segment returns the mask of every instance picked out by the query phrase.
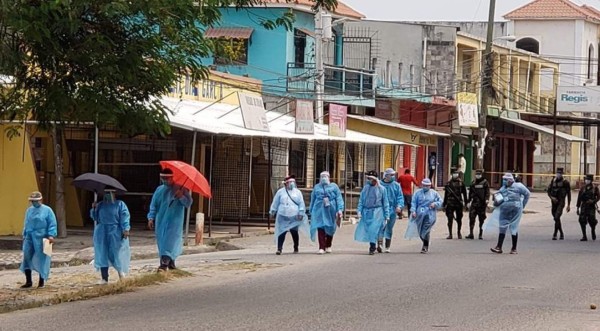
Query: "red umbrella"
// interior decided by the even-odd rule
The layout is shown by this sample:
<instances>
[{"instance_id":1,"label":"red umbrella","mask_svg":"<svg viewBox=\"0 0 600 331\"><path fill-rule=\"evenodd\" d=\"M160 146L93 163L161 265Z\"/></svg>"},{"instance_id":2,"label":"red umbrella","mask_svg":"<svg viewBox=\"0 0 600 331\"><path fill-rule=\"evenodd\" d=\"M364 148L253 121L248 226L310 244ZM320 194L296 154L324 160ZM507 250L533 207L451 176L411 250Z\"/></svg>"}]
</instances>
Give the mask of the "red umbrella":
<instances>
[{"instance_id":1,"label":"red umbrella","mask_svg":"<svg viewBox=\"0 0 600 331\"><path fill-rule=\"evenodd\" d=\"M163 169L171 169L173 172L173 180L176 185L179 185L208 198L212 197L211 189L209 184L205 177L193 166L181 161L173 161L160 161L160 164Z\"/></svg>"}]
</instances>

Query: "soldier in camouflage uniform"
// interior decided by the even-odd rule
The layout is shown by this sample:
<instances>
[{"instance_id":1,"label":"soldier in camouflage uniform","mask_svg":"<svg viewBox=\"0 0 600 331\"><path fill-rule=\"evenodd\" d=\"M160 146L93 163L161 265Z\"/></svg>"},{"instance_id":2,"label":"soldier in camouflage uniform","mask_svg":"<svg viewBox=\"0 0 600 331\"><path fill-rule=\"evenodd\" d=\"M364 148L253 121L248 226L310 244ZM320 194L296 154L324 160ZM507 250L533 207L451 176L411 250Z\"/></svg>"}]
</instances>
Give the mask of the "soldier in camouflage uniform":
<instances>
[{"instance_id":1,"label":"soldier in camouflage uniform","mask_svg":"<svg viewBox=\"0 0 600 331\"><path fill-rule=\"evenodd\" d=\"M583 235L581 241L587 241L586 229L586 225L589 224L591 228L592 240L596 240L595 228L598 222L596 219L596 204L600 199L600 190L592 183L593 179L593 175L586 175L585 180L585 186L580 189L577 201L577 215L579 215L579 221Z\"/></svg>"},{"instance_id":2,"label":"soldier in camouflage uniform","mask_svg":"<svg viewBox=\"0 0 600 331\"><path fill-rule=\"evenodd\" d=\"M466 188L459 176L459 173L456 168L452 168L452 178L446 185L444 190L445 192L443 203L443 207L445 208L448 221L449 236L445 239L452 239L453 237L452 233L453 221L456 217L457 227L457 235L458 239L462 239L461 230L464 205L468 200L467 195Z\"/></svg>"},{"instance_id":3,"label":"soldier in camouflage uniform","mask_svg":"<svg viewBox=\"0 0 600 331\"><path fill-rule=\"evenodd\" d=\"M555 224L554 234L553 235L552 240L557 240L557 234L560 233L560 240L564 240L564 235L561 222L561 218L565 204L565 200L567 200L566 208L567 212L570 212L571 196L571 189L569 181L563 177L564 168L557 168L556 176L551 181L547 189L547 193L551 201L552 207L551 211Z\"/></svg>"}]
</instances>

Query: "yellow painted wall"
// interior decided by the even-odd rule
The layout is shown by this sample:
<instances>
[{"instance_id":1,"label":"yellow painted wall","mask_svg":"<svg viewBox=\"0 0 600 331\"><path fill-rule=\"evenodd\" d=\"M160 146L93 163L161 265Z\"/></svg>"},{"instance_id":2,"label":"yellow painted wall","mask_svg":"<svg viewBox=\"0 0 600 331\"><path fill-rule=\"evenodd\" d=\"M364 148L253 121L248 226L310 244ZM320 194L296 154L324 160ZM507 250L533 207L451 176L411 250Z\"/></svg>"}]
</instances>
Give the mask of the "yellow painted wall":
<instances>
[{"instance_id":1,"label":"yellow painted wall","mask_svg":"<svg viewBox=\"0 0 600 331\"><path fill-rule=\"evenodd\" d=\"M189 76L185 76L181 77L178 83L173 87L174 92L167 94L171 97L206 102L216 102L234 105L239 105L239 101L237 92L241 92L249 94L260 95L262 88L262 81L250 78L213 71L211 71L208 78L200 81L196 84L192 86ZM193 90L194 86L198 91L197 95L193 95Z\"/></svg>"},{"instance_id":2,"label":"yellow painted wall","mask_svg":"<svg viewBox=\"0 0 600 331\"><path fill-rule=\"evenodd\" d=\"M28 138L20 129L21 137L16 137L11 140L7 138L5 130L6 125L0 125L0 235L17 235L22 233L25 210L30 205L27 198L32 191L38 191L38 186ZM25 139L25 148L23 151L23 139Z\"/></svg>"}]
</instances>

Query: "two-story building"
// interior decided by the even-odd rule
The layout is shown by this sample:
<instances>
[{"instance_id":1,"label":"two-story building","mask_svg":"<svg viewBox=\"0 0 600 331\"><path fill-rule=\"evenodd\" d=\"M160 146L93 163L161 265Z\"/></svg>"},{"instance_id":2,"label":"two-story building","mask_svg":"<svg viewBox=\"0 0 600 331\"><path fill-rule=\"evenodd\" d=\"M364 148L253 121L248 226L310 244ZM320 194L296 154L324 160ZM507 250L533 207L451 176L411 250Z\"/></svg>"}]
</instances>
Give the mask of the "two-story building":
<instances>
[{"instance_id":1,"label":"two-story building","mask_svg":"<svg viewBox=\"0 0 600 331\"><path fill-rule=\"evenodd\" d=\"M525 182L528 186L540 185L533 180L540 177L533 175L545 167L555 152L549 144L548 136L553 134L552 128L529 121L530 117L552 116L554 109L554 104L559 77L559 63L545 58L537 54L513 47L493 44L492 86L494 95L489 99L486 125L488 132L485 149L484 167L491 176L493 184L498 185L501 180L501 174L507 171L515 171L524 174ZM485 43L485 39L464 33L459 31L457 39L457 74L458 88L464 98L474 100L470 103L481 104L481 77ZM562 126L557 134L560 143L558 148L563 148L566 144L570 149L571 143L579 144L585 140L566 132ZM475 133L468 125L460 126L460 116L468 116L468 107L462 106L463 102L459 100L459 109L465 109L464 114L459 111L459 117L453 124L453 130L458 130L471 137ZM574 171L577 165L566 167L568 171ZM477 112L477 107L469 108Z\"/></svg>"},{"instance_id":2,"label":"two-story building","mask_svg":"<svg viewBox=\"0 0 600 331\"><path fill-rule=\"evenodd\" d=\"M600 52L600 11L589 5L580 5L568 0L535 0L508 13L504 17L508 22L507 33L517 37L516 47L542 56L560 64L559 86L584 91L588 88L598 89L600 74L598 59ZM587 140L579 144L571 144L559 143L555 150L557 167L564 167L568 173L579 180L584 173L599 173L599 166L597 149L598 143L598 126L600 122L597 118L597 114L583 113L565 111L558 107L557 121L562 130ZM552 149L550 136L542 135L542 155L535 156L544 165L535 169L540 173L554 173L556 169L552 169L552 160L544 156L544 151ZM533 122L547 126L553 125L554 121L553 116L525 115ZM546 176L539 184L547 183L551 177ZM524 95L520 95L520 100L529 99Z\"/></svg>"}]
</instances>

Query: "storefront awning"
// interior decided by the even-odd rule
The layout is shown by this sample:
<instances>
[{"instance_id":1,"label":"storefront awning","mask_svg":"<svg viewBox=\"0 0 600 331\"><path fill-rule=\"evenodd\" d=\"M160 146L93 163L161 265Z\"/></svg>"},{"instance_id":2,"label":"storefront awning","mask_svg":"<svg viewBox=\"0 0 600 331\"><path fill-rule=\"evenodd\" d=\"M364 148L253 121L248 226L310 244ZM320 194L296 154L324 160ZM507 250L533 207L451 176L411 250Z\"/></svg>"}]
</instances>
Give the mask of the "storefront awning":
<instances>
[{"instance_id":1,"label":"storefront awning","mask_svg":"<svg viewBox=\"0 0 600 331\"><path fill-rule=\"evenodd\" d=\"M520 119L510 118L504 117L500 117L501 120L527 129L541 133L549 134L554 136L554 129L550 128L527 121ZM578 137L565 133L556 130L556 136L559 138L564 139L570 142L586 142L589 140L582 138Z\"/></svg>"},{"instance_id":2,"label":"storefront awning","mask_svg":"<svg viewBox=\"0 0 600 331\"><path fill-rule=\"evenodd\" d=\"M170 124L175 127L192 131L197 131L217 134L238 136L261 137L307 140L332 141L338 141L375 144L382 145L405 145L406 143L399 141L383 138L351 130L346 130L346 137L328 136L328 126L315 123L314 134L295 134L295 117L271 111L266 113L270 131L263 131L251 130L244 127L241 111L238 106L220 103L211 103L189 100L181 100L173 98L164 98L160 101L174 113L169 115Z\"/></svg>"},{"instance_id":3,"label":"storefront awning","mask_svg":"<svg viewBox=\"0 0 600 331\"><path fill-rule=\"evenodd\" d=\"M421 134L439 137L450 137L450 134L434 131L407 124L402 124L378 118L372 116L354 115L348 115L348 117L377 124L396 128L414 132Z\"/></svg>"}]
</instances>

